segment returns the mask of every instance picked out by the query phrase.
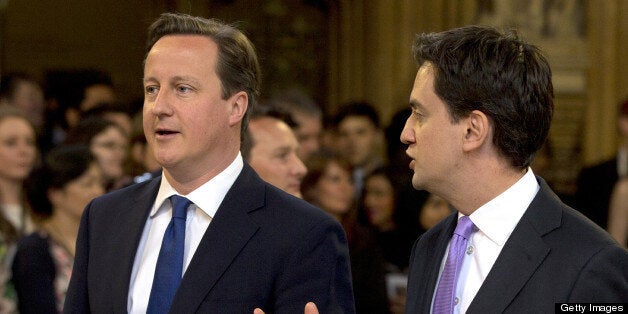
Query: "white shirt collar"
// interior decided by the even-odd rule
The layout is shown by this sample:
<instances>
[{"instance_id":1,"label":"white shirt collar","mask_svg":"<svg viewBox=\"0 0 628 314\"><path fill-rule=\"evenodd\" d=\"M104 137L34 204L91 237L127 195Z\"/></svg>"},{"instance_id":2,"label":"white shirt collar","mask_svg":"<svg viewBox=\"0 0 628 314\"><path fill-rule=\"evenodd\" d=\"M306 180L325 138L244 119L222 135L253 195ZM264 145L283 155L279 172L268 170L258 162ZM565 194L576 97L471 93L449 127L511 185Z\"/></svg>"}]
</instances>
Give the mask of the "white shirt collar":
<instances>
[{"instance_id":1,"label":"white shirt collar","mask_svg":"<svg viewBox=\"0 0 628 314\"><path fill-rule=\"evenodd\" d=\"M221 203L243 168L243 160L241 154L239 153L229 166L217 175L187 195L183 195L191 201L200 209L206 213L210 217L214 217ZM159 212L159 209L164 208L164 202L172 195L179 195L163 174L158 193L153 208L150 213L151 218Z\"/></svg>"},{"instance_id":2,"label":"white shirt collar","mask_svg":"<svg viewBox=\"0 0 628 314\"><path fill-rule=\"evenodd\" d=\"M501 194L479 208L469 216L477 228L487 236L492 241L501 246L503 246L536 195L540 187L531 168L528 168L527 173L513 185Z\"/></svg>"}]
</instances>

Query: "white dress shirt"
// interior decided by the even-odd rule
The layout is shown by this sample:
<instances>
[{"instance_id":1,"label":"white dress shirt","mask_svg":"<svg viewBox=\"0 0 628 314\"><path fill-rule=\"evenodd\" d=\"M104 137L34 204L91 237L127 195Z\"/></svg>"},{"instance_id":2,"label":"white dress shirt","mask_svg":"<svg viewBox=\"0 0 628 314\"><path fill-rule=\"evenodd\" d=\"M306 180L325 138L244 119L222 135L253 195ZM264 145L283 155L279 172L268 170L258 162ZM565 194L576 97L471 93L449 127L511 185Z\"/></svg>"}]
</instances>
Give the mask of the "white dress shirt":
<instances>
[{"instance_id":1,"label":"white dress shirt","mask_svg":"<svg viewBox=\"0 0 628 314\"><path fill-rule=\"evenodd\" d=\"M163 175L156 198L145 225L135 258L130 283L127 308L129 313L146 313L159 252L165 231L172 217L172 207L169 197L175 194L179 195ZM187 195L183 195L194 203L188 209L186 221L186 228L183 272L184 274L203 236L224 198L243 168L243 160L239 153L232 163L224 170L209 181Z\"/></svg>"},{"instance_id":2,"label":"white dress shirt","mask_svg":"<svg viewBox=\"0 0 628 314\"><path fill-rule=\"evenodd\" d=\"M461 269L456 290L454 313L465 313L487 276L509 237L536 195L540 187L531 168L528 168L527 173L512 186L498 196L474 211L469 217L476 227L467 244L467 249ZM447 257L448 248L441 264L441 273ZM459 213L458 218L463 215Z\"/></svg>"}]
</instances>

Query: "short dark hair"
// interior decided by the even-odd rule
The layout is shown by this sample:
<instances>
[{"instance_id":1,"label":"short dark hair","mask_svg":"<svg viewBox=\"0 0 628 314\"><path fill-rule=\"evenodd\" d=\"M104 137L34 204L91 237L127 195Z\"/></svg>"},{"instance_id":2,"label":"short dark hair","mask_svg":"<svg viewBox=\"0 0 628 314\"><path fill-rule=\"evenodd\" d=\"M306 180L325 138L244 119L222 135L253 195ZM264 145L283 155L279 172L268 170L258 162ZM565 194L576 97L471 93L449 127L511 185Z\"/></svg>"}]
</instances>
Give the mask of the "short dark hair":
<instances>
[{"instance_id":1,"label":"short dark hair","mask_svg":"<svg viewBox=\"0 0 628 314\"><path fill-rule=\"evenodd\" d=\"M248 105L250 109L256 105L260 94L261 72L258 58L253 45L243 32L233 26L225 24L214 19L208 19L177 13L164 13L149 27L146 55L157 41L164 36L182 34L207 36L218 45L218 54L216 68L216 72L221 81L223 100L240 91L245 91L248 96ZM248 109L243 118L241 131L243 133L247 126L249 117Z\"/></svg>"},{"instance_id":2,"label":"short dark hair","mask_svg":"<svg viewBox=\"0 0 628 314\"><path fill-rule=\"evenodd\" d=\"M282 109L290 114L294 117L298 113L319 118L322 118L323 114L321 107L306 93L299 89L291 89L275 94L270 101L270 105L273 107Z\"/></svg>"},{"instance_id":3,"label":"short dark hair","mask_svg":"<svg viewBox=\"0 0 628 314\"><path fill-rule=\"evenodd\" d=\"M78 124L69 131L66 138L63 143L66 144L81 144L89 146L94 137L95 137L106 130L111 127L118 129L121 133L126 134L124 130L116 123L101 116L91 116L81 120L80 120Z\"/></svg>"},{"instance_id":4,"label":"short dark hair","mask_svg":"<svg viewBox=\"0 0 628 314\"><path fill-rule=\"evenodd\" d=\"M479 26L468 26L437 33L422 34L417 36L413 49L414 57L420 67L427 62L434 66L434 88L437 95L446 103L453 122L469 115L471 111L478 110L487 115L494 125L494 132L493 142L501 154L510 160L513 166L523 168L529 166L536 152L544 143L548 135L553 113L553 91L550 66L538 48L521 40L514 31L503 33L491 27Z\"/></svg>"},{"instance_id":5,"label":"short dark hair","mask_svg":"<svg viewBox=\"0 0 628 314\"><path fill-rule=\"evenodd\" d=\"M52 205L47 194L50 189L61 189L70 182L78 178L86 172L95 159L87 145L69 145L61 144L50 151L46 156L42 164L30 174L24 185L29 202L34 212L44 217L48 216L52 214Z\"/></svg>"},{"instance_id":6,"label":"short dark hair","mask_svg":"<svg viewBox=\"0 0 628 314\"><path fill-rule=\"evenodd\" d=\"M336 127L345 119L352 116L365 117L370 120L375 127L378 128L380 127L380 122L379 113L371 103L364 101L352 101L342 105L333 119L333 123Z\"/></svg>"},{"instance_id":7,"label":"short dark hair","mask_svg":"<svg viewBox=\"0 0 628 314\"><path fill-rule=\"evenodd\" d=\"M290 115L290 114L280 108L278 108L268 105L261 105L252 109L250 115L251 120L257 119L265 117L272 118L285 122L293 130L297 125ZM247 128L242 135L241 148L240 148L242 156L244 160L248 161L250 160L252 148L255 146L255 142L251 133L251 130Z\"/></svg>"}]
</instances>

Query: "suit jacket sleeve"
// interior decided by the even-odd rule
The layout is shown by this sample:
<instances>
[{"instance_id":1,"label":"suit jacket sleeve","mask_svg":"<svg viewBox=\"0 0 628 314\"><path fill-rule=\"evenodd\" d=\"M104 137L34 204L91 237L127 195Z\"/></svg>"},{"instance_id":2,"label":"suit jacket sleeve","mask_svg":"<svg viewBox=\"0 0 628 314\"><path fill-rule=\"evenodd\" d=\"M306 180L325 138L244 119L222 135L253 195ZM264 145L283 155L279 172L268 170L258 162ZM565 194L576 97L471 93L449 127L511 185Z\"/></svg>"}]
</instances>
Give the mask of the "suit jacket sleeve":
<instances>
[{"instance_id":1,"label":"suit jacket sleeve","mask_svg":"<svg viewBox=\"0 0 628 314\"><path fill-rule=\"evenodd\" d=\"M87 277L89 254L88 238L90 203L83 212L80 225L76 246L75 257L72 274L65 300L63 313L89 313L90 309L88 296Z\"/></svg>"},{"instance_id":2,"label":"suit jacket sleeve","mask_svg":"<svg viewBox=\"0 0 628 314\"><path fill-rule=\"evenodd\" d=\"M12 281L15 287L17 293L18 299L19 312L23 314L32 313L57 313L54 285L56 274L55 264L49 250L49 246L46 238L42 238L36 232L20 241L12 267Z\"/></svg>"},{"instance_id":3,"label":"suit jacket sleeve","mask_svg":"<svg viewBox=\"0 0 628 314\"><path fill-rule=\"evenodd\" d=\"M287 268L277 280L274 313L293 313L303 310L305 303L295 305L295 300L314 301L322 313L354 313L353 297L351 289L349 258L345 235L340 225L325 221L312 227L292 253L287 264ZM302 280L307 277L310 280Z\"/></svg>"},{"instance_id":4,"label":"suit jacket sleeve","mask_svg":"<svg viewBox=\"0 0 628 314\"><path fill-rule=\"evenodd\" d=\"M615 245L609 245L600 249L598 253L592 256L588 263L584 266L569 298L570 302L618 303L622 302L624 303L628 302L628 263L627 254L625 250Z\"/></svg>"}]
</instances>

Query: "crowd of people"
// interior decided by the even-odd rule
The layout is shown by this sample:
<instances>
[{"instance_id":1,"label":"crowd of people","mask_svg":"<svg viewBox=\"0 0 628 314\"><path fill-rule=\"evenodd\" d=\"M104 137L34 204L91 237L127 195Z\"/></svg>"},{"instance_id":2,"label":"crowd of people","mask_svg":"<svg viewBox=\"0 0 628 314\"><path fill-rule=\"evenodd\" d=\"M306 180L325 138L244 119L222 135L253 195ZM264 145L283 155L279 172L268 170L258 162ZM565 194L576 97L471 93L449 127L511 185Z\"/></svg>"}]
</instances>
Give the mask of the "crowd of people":
<instances>
[{"instance_id":1,"label":"crowd of people","mask_svg":"<svg viewBox=\"0 0 628 314\"><path fill-rule=\"evenodd\" d=\"M143 106L119 103L112 79L105 71L91 69L47 72L42 82L24 73L3 75L0 84L0 313L54 313L93 310L143 312L156 306L154 293L162 258L159 247L173 224L162 213L176 207L172 194L188 197L186 227L199 233L186 237L182 272L190 271L222 287L223 292L191 291L203 284L185 274L175 295L173 290L166 305L173 309L252 311L249 304L274 313L302 307L311 300L324 312L405 313L407 302L413 312L423 312L432 301L416 296L425 283L432 294L438 270L427 269L431 238L422 237L411 260L415 240L429 230L448 230L457 212L468 215L496 195L481 195L478 184L495 174L491 188L508 187L521 179L531 186L537 181L524 173L547 134L520 145L509 142L508 123L491 128L487 124L503 122L482 112L499 109L463 106L460 100L467 96L444 93L445 100L460 106L453 109L424 108L433 98L426 86L448 85L433 74L447 71L445 63L426 48L448 39L423 37L414 52L420 65L409 108L403 108L384 126L375 105L364 101L347 102L330 113L300 89L260 98L257 57L245 36L227 25L183 15L165 14L150 29L145 66ZM610 232L625 249L628 238L628 165L628 144L623 145L615 165L613 180L594 184L584 170L579 192L604 186L609 192L591 192L601 199L594 205L590 195L573 205ZM468 124L464 141L445 138L459 131L434 127L431 139L420 137L420 128L448 113ZM120 278L112 278L122 295L104 281L95 284L95 270L106 271L120 267ZM222 254L215 269L205 271L199 262L213 259L208 254ZM540 116L552 118L545 99L534 99ZM628 102L621 109L620 129L628 133ZM207 66L214 77L206 82L194 77ZM538 57L532 47L525 46L526 63ZM411 261L425 261L425 274L419 274ZM459 161L438 159L437 153L460 157ZM451 33L461 41L478 35ZM473 30L488 37L498 36L480 28ZM435 145L420 152L407 147ZM549 121L539 124L539 130L549 130ZM440 242L436 248L444 252L447 242ZM486 139L500 136L491 147ZM194 304L186 304L185 297L196 298ZM257 175L273 187L258 182ZM115 263L116 251L124 255ZM495 173L479 170L490 166ZM319 209L328 215L311 214ZM476 227L486 228L478 218ZM528 137L517 133L517 141Z\"/></svg>"}]
</instances>

